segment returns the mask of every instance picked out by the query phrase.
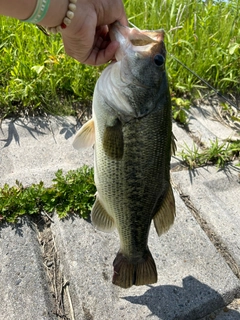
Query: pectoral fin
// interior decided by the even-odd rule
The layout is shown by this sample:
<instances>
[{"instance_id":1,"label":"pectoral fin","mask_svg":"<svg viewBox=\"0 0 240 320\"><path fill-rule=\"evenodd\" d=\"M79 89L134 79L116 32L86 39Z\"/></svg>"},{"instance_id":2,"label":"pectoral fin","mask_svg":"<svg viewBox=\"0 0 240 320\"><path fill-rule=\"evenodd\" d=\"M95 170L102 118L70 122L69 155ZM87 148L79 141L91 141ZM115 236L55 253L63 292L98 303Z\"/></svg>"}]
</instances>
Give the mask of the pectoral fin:
<instances>
[{"instance_id":1,"label":"pectoral fin","mask_svg":"<svg viewBox=\"0 0 240 320\"><path fill-rule=\"evenodd\" d=\"M95 132L94 123L93 119L91 119L86 123L85 123L77 133L74 139L73 143L73 147L76 149L78 149L90 147L95 143Z\"/></svg>"},{"instance_id":2,"label":"pectoral fin","mask_svg":"<svg viewBox=\"0 0 240 320\"><path fill-rule=\"evenodd\" d=\"M117 118L116 118L111 126L107 126L105 129L103 139L103 148L106 154L111 158L116 160L120 160L123 156L124 148L124 142L123 138L122 125L121 121Z\"/></svg>"},{"instance_id":3,"label":"pectoral fin","mask_svg":"<svg viewBox=\"0 0 240 320\"><path fill-rule=\"evenodd\" d=\"M159 236L165 232L169 230L170 226L173 224L175 216L175 202L173 193L171 185L169 183L169 187L165 197L158 211L155 215L153 219L154 221L154 225L158 235Z\"/></svg>"},{"instance_id":4,"label":"pectoral fin","mask_svg":"<svg viewBox=\"0 0 240 320\"><path fill-rule=\"evenodd\" d=\"M103 206L102 205L99 199L97 198L93 206L91 213L91 219L93 224L96 228L97 229L104 232L110 232L114 230L115 226L114 220L112 218L107 212Z\"/></svg>"}]
</instances>

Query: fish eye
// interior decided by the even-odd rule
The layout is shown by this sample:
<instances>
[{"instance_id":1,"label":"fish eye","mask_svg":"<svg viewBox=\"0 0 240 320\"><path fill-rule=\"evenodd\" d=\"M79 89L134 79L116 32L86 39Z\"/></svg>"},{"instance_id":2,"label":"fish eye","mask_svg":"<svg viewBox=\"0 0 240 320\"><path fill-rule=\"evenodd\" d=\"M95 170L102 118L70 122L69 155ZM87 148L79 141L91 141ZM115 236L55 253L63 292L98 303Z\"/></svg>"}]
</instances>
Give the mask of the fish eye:
<instances>
[{"instance_id":1,"label":"fish eye","mask_svg":"<svg viewBox=\"0 0 240 320\"><path fill-rule=\"evenodd\" d=\"M159 67L163 65L165 61L164 57L160 54L158 54L154 56L154 63Z\"/></svg>"}]
</instances>

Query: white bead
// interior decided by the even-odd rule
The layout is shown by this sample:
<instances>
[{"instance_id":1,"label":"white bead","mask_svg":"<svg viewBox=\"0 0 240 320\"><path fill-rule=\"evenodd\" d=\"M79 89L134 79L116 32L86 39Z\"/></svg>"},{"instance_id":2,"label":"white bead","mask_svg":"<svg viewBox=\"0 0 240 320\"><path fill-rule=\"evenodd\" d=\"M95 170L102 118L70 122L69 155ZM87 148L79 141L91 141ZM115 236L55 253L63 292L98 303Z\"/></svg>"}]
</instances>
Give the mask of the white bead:
<instances>
[{"instance_id":1,"label":"white bead","mask_svg":"<svg viewBox=\"0 0 240 320\"><path fill-rule=\"evenodd\" d=\"M63 23L67 26L69 26L71 22L71 19L70 19L66 17L65 17L63 21Z\"/></svg>"},{"instance_id":2,"label":"white bead","mask_svg":"<svg viewBox=\"0 0 240 320\"><path fill-rule=\"evenodd\" d=\"M70 3L68 7L70 11L74 12L76 9L76 5L71 3Z\"/></svg>"},{"instance_id":3,"label":"white bead","mask_svg":"<svg viewBox=\"0 0 240 320\"><path fill-rule=\"evenodd\" d=\"M55 26L56 32L57 33L62 31L62 29L60 25L56 27Z\"/></svg>"},{"instance_id":4,"label":"white bead","mask_svg":"<svg viewBox=\"0 0 240 320\"><path fill-rule=\"evenodd\" d=\"M75 14L71 11L67 11L67 12L66 16L70 19L73 19L74 15Z\"/></svg>"},{"instance_id":5,"label":"white bead","mask_svg":"<svg viewBox=\"0 0 240 320\"><path fill-rule=\"evenodd\" d=\"M57 32L56 28L55 27L51 27L50 29L49 27L49 31L54 34L58 33Z\"/></svg>"}]
</instances>

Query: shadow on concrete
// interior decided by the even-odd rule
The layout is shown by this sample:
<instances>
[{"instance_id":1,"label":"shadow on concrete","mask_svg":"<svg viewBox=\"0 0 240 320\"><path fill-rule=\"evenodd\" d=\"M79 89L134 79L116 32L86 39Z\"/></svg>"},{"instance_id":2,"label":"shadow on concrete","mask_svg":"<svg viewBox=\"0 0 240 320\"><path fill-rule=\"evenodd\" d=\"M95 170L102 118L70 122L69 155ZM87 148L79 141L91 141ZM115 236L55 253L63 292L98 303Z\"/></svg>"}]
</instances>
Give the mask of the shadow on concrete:
<instances>
[{"instance_id":1,"label":"shadow on concrete","mask_svg":"<svg viewBox=\"0 0 240 320\"><path fill-rule=\"evenodd\" d=\"M64 135L64 137L66 140L73 136L74 134L75 136L76 130L76 126L74 125L70 125L67 123L63 123L62 126L62 128L59 133L62 135Z\"/></svg>"},{"instance_id":2,"label":"shadow on concrete","mask_svg":"<svg viewBox=\"0 0 240 320\"><path fill-rule=\"evenodd\" d=\"M207 285L199 281L191 276L189 276L183 279L183 286L181 287L170 285L166 285L155 287L149 286L150 288L141 296L131 296L122 298L134 304L138 304L147 306L151 313L148 318L154 315L158 317L162 320L195 320L200 319L216 310L220 309L232 301L224 301L223 297L216 291ZM231 309L231 316L234 316L234 320L240 320L240 313Z\"/></svg>"},{"instance_id":3,"label":"shadow on concrete","mask_svg":"<svg viewBox=\"0 0 240 320\"><path fill-rule=\"evenodd\" d=\"M8 131L7 135L5 139L0 139L0 141L4 141L5 142L5 146L4 144L3 148L8 147L15 139L15 141L19 146L20 144L20 138L15 125L14 120L13 120L8 123Z\"/></svg>"},{"instance_id":4,"label":"shadow on concrete","mask_svg":"<svg viewBox=\"0 0 240 320\"><path fill-rule=\"evenodd\" d=\"M12 223L8 222L1 222L1 219L0 222L0 240L1 238L1 234L3 229L7 229L14 230L14 233L20 237L24 237L24 227L28 227L35 231L35 229L34 224L38 229L38 230L42 232L44 228L49 227L51 223L51 222L48 217L40 215L25 215L19 218L18 218L16 222ZM69 221L73 222L77 219L82 219L87 222L87 223L92 224L90 215L90 211L88 215L86 218L83 218L77 214L69 214L65 217L60 220L63 222L65 221ZM57 215L56 214L57 219L60 219ZM54 223L53 220L52 223Z\"/></svg>"},{"instance_id":5,"label":"shadow on concrete","mask_svg":"<svg viewBox=\"0 0 240 320\"><path fill-rule=\"evenodd\" d=\"M60 117L54 116L56 117L41 117L33 118L35 117L25 118L20 118L8 120L4 121L3 125L5 126L4 131L2 126L1 130L3 138L0 138L0 140L5 142L4 148L8 147L11 143L15 141L20 146L20 138L19 129L23 129L27 131L32 138L37 139L39 135L45 135L51 133L54 137L54 132L59 134L63 136L66 140L73 136L76 132L79 129L80 125L75 123L71 123L67 118Z\"/></svg>"},{"instance_id":6,"label":"shadow on concrete","mask_svg":"<svg viewBox=\"0 0 240 320\"><path fill-rule=\"evenodd\" d=\"M24 236L24 227L26 226L30 228L34 231L35 231L34 226L32 221L29 217L25 216L22 217L17 219L17 222L13 223L4 222L0 222L0 239L2 238L1 234L3 229L15 230L14 231L14 232L17 236L22 237Z\"/></svg>"}]
</instances>

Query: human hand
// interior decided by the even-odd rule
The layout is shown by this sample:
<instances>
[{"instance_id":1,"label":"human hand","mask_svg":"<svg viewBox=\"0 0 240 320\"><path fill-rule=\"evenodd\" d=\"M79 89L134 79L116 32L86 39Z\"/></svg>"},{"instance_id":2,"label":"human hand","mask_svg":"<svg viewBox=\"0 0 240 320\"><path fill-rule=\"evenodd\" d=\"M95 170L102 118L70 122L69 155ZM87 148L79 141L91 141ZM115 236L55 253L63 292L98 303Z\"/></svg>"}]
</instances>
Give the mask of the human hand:
<instances>
[{"instance_id":1,"label":"human hand","mask_svg":"<svg viewBox=\"0 0 240 320\"><path fill-rule=\"evenodd\" d=\"M110 41L108 30L109 32L108 26L112 23L118 20L123 25L127 25L127 20L123 5L122 0L78 0L74 17L70 25L66 29L62 30L62 37L66 53L80 62L85 64L94 65L100 65L106 63L114 58L115 53L119 45L117 41Z\"/></svg>"}]
</instances>

